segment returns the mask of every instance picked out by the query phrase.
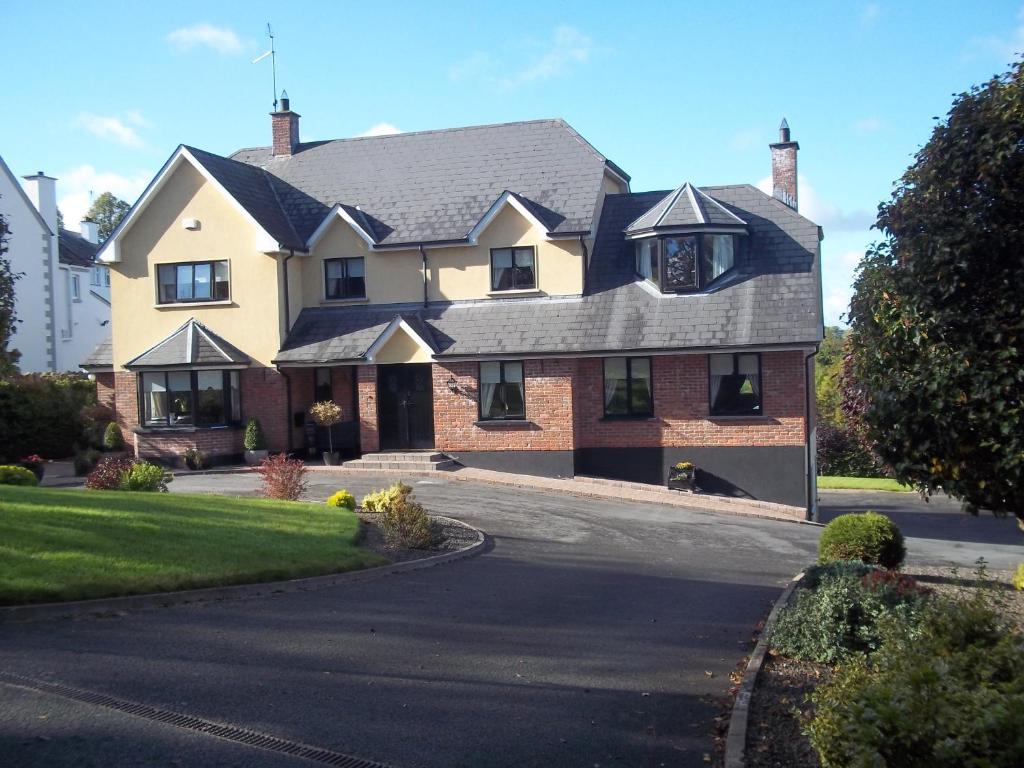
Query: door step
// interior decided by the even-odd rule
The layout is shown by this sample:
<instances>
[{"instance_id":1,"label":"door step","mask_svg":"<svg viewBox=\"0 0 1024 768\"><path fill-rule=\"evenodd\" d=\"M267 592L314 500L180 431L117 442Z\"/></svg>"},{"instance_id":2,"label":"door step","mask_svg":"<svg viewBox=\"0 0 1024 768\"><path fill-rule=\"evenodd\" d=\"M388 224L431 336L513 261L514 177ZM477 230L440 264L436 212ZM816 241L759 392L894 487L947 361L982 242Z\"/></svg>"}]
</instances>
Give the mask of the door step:
<instances>
[{"instance_id":1,"label":"door step","mask_svg":"<svg viewBox=\"0 0 1024 768\"><path fill-rule=\"evenodd\" d=\"M417 472L445 470L455 467L457 463L441 452L380 452L364 454L360 459L347 461L342 464L343 469Z\"/></svg>"}]
</instances>

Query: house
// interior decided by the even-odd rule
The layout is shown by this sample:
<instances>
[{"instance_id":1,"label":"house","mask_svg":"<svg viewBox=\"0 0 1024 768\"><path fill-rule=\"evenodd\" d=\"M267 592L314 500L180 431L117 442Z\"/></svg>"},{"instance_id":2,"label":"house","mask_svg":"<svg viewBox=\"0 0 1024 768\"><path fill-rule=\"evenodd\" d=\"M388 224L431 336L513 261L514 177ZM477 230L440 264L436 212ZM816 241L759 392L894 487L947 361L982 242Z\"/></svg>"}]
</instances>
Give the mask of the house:
<instances>
[{"instance_id":1,"label":"house","mask_svg":"<svg viewBox=\"0 0 1024 768\"><path fill-rule=\"evenodd\" d=\"M797 212L796 144L786 126L772 149L775 196L745 184L632 193L629 175L560 119L304 143L299 138L300 117L285 100L271 116L272 145L238 151L227 157L180 145L103 247L99 259L112 267L113 341L89 361L102 399L112 405L139 455L172 461L190 446L226 460L241 453L241 424L258 416L273 451L304 450L324 437L308 427L305 414L312 401L332 398L342 406L347 422L339 426L357 454L431 449L464 465L548 476L594 475L663 484L671 464L693 460L703 489L810 508L814 498L813 355L822 336L819 228Z\"/></svg>"},{"instance_id":2,"label":"house","mask_svg":"<svg viewBox=\"0 0 1024 768\"><path fill-rule=\"evenodd\" d=\"M41 172L24 178L24 185L20 184L0 157L0 212L7 218L10 231L7 256L11 261L13 270L22 275L15 284L15 312L19 321L9 346L20 351L19 367L22 372L73 371L110 332L109 268L95 261L98 248L96 224L90 221L81 221L81 234L58 227L55 179Z\"/></svg>"}]
</instances>

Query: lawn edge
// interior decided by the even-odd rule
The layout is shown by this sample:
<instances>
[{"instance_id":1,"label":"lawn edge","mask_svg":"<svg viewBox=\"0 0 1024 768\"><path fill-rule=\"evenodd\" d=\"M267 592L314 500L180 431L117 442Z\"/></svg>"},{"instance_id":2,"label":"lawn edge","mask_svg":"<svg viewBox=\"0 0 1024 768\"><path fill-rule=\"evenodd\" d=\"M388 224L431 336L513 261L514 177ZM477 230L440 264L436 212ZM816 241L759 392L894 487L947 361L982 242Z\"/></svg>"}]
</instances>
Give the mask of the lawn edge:
<instances>
[{"instance_id":1,"label":"lawn edge","mask_svg":"<svg viewBox=\"0 0 1024 768\"><path fill-rule=\"evenodd\" d=\"M204 603L253 598L271 595L315 590L337 585L370 582L389 576L451 563L474 556L482 552L487 544L487 535L481 530L463 521L444 516L430 515L434 519L452 521L475 532L477 541L460 549L414 560L331 574L279 581L205 588L54 603L43 603L0 607L0 624L55 619L100 618L120 615L124 613L194 603Z\"/></svg>"},{"instance_id":2,"label":"lawn edge","mask_svg":"<svg viewBox=\"0 0 1024 768\"><path fill-rule=\"evenodd\" d=\"M754 649L749 658L734 702L727 732L724 755L724 768L743 768L746 763L746 741L752 694L767 654L771 632L783 607L788 603L793 592L804 576L806 571L802 570L793 577L773 606L766 620Z\"/></svg>"}]
</instances>

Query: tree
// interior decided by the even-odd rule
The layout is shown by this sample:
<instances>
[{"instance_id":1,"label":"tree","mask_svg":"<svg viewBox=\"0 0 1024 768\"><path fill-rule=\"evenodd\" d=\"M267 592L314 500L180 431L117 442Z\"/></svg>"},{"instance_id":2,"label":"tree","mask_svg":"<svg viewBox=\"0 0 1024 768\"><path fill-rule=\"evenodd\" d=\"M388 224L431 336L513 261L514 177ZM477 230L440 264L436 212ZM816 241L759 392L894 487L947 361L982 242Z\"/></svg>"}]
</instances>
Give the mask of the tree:
<instances>
[{"instance_id":1,"label":"tree","mask_svg":"<svg viewBox=\"0 0 1024 768\"><path fill-rule=\"evenodd\" d=\"M16 329L17 319L15 309L15 283L22 275L13 271L10 260L6 256L9 231L4 215L0 214L0 376L5 378L18 371L17 363L21 355L18 350L7 348Z\"/></svg>"},{"instance_id":2,"label":"tree","mask_svg":"<svg viewBox=\"0 0 1024 768\"><path fill-rule=\"evenodd\" d=\"M109 192L103 192L95 200L87 212L86 217L97 223L98 238L101 243L105 241L115 229L130 209L130 205Z\"/></svg>"},{"instance_id":3,"label":"tree","mask_svg":"<svg viewBox=\"0 0 1024 768\"><path fill-rule=\"evenodd\" d=\"M838 427L844 426L844 420L841 408L841 399L839 382L843 361L844 330L835 326L827 326L824 330L824 337L815 361L816 397L817 416L820 422Z\"/></svg>"},{"instance_id":4,"label":"tree","mask_svg":"<svg viewBox=\"0 0 1024 768\"><path fill-rule=\"evenodd\" d=\"M870 248L858 271L851 308L850 360L844 411L858 417L872 446L899 479L928 492L940 487L975 513L981 508L1015 514L1024 528L1024 229L1024 61L1017 61L1008 72L957 96L946 119L938 124L887 202L880 205L877 226L885 239Z\"/></svg>"}]
</instances>

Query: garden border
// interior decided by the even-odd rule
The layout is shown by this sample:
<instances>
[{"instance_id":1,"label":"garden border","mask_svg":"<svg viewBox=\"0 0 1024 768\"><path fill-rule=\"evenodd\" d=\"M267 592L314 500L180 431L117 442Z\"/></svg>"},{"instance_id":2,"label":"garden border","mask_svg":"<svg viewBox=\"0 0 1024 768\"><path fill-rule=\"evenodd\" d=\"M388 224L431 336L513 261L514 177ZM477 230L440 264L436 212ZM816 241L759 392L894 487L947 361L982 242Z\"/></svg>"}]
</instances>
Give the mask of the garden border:
<instances>
[{"instance_id":1,"label":"garden border","mask_svg":"<svg viewBox=\"0 0 1024 768\"><path fill-rule=\"evenodd\" d=\"M730 717L724 752L724 768L743 768L746 763L746 741L751 699L754 688L767 654L770 634L781 610L789 601L792 594L805 575L806 570L802 570L793 577L773 606L767 618L744 671L744 675L735 699Z\"/></svg>"},{"instance_id":2,"label":"garden border","mask_svg":"<svg viewBox=\"0 0 1024 768\"><path fill-rule=\"evenodd\" d=\"M432 519L445 520L459 524L476 533L477 541L461 549L417 559L352 571L280 581L226 586L65 602L8 606L0 607L0 624L41 620L117 617L129 612L186 604L216 602L314 590L337 585L367 582L393 575L451 563L480 554L487 547L488 537L482 530L460 520L431 514Z\"/></svg>"}]
</instances>

